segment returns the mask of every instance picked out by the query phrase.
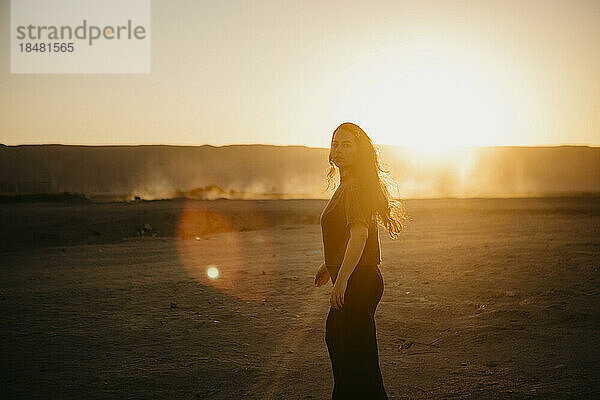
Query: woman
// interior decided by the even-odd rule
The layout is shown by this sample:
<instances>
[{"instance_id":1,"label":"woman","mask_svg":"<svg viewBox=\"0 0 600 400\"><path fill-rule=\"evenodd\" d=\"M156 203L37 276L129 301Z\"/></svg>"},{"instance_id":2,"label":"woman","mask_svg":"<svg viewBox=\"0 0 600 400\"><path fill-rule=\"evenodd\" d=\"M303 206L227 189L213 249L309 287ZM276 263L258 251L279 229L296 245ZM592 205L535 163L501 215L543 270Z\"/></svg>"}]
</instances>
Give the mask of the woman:
<instances>
[{"instance_id":1,"label":"woman","mask_svg":"<svg viewBox=\"0 0 600 400\"><path fill-rule=\"evenodd\" d=\"M380 172L386 172L381 167L378 153L369 137L358 125L346 122L339 125L333 133L329 157L331 168L328 174L328 184L338 167L340 175L340 184L322 213L320 220L322 231L325 262L320 265L315 277L315 286L322 286L331 278L333 285L330 301L331 305L326 323L326 342L333 370L334 382L332 400L351 399L387 399L379 364L374 313L383 293L383 280L378 266L381 262L378 232L378 221L386 228L392 238L396 239L402 228L401 219L407 219L401 202L392 199L386 183Z\"/></svg>"}]
</instances>

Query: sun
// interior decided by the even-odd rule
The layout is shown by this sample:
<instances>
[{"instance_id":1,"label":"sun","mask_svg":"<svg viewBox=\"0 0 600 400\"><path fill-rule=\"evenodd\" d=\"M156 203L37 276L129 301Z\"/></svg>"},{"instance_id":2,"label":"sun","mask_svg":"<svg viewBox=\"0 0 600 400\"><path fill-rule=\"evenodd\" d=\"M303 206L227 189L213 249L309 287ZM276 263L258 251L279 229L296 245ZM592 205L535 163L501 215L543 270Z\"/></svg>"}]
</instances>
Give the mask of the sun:
<instances>
[{"instance_id":1,"label":"sun","mask_svg":"<svg viewBox=\"0 0 600 400\"><path fill-rule=\"evenodd\" d=\"M465 72L453 65L432 66L424 64L405 70L397 76L393 92L388 91L382 98L382 103L395 104L397 108L396 118L399 131L389 130L388 136L381 138L385 141L430 151L436 153L458 146L484 144L493 140L493 133L497 124L498 116L494 106L476 80Z\"/></svg>"},{"instance_id":2,"label":"sun","mask_svg":"<svg viewBox=\"0 0 600 400\"><path fill-rule=\"evenodd\" d=\"M512 115L514 111L508 100L510 96L499 79L494 79L494 69L480 57L456 49L435 47L414 47L396 55L388 53L373 57L350 71L361 77L360 82L345 83L353 85L352 92L362 94L351 98L360 100L341 100L357 102L345 104L356 115L360 115L359 126L364 127L375 143L410 147L424 154L440 154L458 147L499 145L504 135L513 128Z\"/></svg>"}]
</instances>

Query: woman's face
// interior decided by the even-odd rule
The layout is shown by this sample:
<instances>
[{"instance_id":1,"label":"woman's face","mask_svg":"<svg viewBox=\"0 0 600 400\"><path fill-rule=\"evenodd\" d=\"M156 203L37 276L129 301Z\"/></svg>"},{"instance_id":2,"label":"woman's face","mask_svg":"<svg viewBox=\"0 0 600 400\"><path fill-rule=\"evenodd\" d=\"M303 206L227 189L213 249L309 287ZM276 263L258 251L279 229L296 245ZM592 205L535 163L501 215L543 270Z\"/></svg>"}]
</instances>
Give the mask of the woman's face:
<instances>
[{"instance_id":1,"label":"woman's face","mask_svg":"<svg viewBox=\"0 0 600 400\"><path fill-rule=\"evenodd\" d=\"M338 168L346 168L352 165L356 161L358 154L358 146L352 133L342 128L337 131L334 136L333 139L330 152L331 152L332 160Z\"/></svg>"}]
</instances>

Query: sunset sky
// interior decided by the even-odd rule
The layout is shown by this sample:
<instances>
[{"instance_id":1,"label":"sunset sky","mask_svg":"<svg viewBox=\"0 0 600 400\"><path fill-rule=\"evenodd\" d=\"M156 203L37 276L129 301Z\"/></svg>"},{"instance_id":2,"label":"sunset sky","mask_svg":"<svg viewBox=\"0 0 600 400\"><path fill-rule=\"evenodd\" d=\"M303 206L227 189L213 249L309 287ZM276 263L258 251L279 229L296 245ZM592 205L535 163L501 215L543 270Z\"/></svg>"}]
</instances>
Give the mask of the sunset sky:
<instances>
[{"instance_id":1,"label":"sunset sky","mask_svg":"<svg viewBox=\"0 0 600 400\"><path fill-rule=\"evenodd\" d=\"M255 143L328 147L332 129L345 120L360 124L376 143L431 148L478 145L550 145L573 144L600 146L600 1L354 1L152 1L152 74L10 74L10 0L0 0L0 21L3 33L0 45L0 142L8 145L51 143L74 144L136 144L217 145Z\"/></svg>"}]
</instances>

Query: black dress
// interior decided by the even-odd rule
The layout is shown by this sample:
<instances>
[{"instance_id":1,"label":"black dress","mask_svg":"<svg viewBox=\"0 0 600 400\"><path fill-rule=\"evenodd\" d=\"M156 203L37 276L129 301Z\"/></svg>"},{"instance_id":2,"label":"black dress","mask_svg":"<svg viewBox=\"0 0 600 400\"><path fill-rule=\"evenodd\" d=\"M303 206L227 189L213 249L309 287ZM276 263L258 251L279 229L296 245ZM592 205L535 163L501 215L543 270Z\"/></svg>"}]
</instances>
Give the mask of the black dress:
<instances>
[{"instance_id":1,"label":"black dress","mask_svg":"<svg viewBox=\"0 0 600 400\"><path fill-rule=\"evenodd\" d=\"M326 342L332 366L334 381L332 400L361 399L375 400L388 398L385 391L379 365L374 314L383 293L383 280L378 266L380 262L380 251L377 224L373 214L369 212L365 198L366 194L355 181L342 182L321 215L320 221L323 237L325 263L334 284L343 259L349 237L349 227L352 222L363 221L369 228L369 234L362 255L353 272L349 277L343 306L337 310L330 307L326 322Z\"/></svg>"}]
</instances>

